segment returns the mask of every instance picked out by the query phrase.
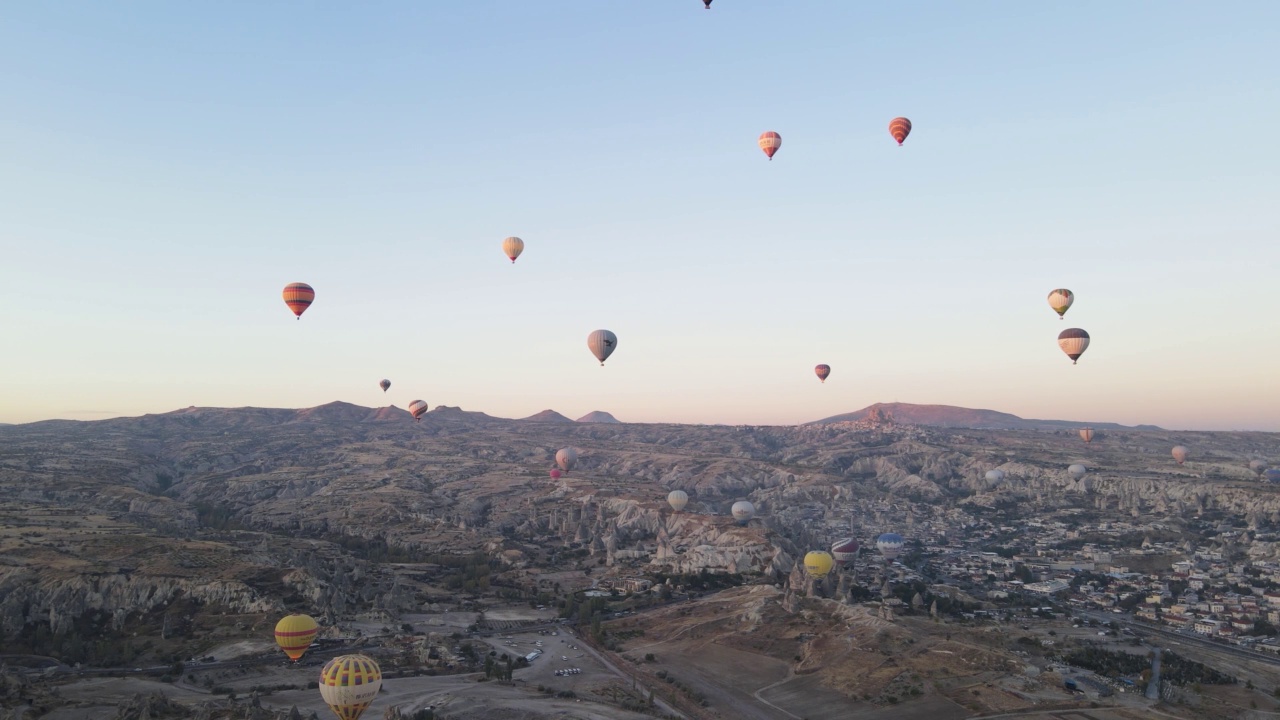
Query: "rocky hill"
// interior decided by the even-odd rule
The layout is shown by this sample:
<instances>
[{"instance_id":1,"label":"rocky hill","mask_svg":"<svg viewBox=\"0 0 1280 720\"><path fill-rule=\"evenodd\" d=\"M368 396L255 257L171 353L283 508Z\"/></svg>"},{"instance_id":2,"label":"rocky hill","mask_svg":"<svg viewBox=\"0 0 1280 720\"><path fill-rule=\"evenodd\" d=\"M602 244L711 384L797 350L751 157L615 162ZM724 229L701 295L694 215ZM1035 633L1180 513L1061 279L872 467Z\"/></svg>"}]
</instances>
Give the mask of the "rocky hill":
<instances>
[{"instance_id":1,"label":"rocky hill","mask_svg":"<svg viewBox=\"0 0 1280 720\"><path fill-rule=\"evenodd\" d=\"M583 423L621 423L617 419L608 412L600 411L593 411L577 419L576 422Z\"/></svg>"},{"instance_id":2,"label":"rocky hill","mask_svg":"<svg viewBox=\"0 0 1280 720\"><path fill-rule=\"evenodd\" d=\"M875 417L887 417L898 423L941 427L987 429L1067 429L1089 427L1099 430L1139 430L1160 431L1159 427L1151 425L1128 427L1114 423L1024 419L1012 414L991 410L966 408L942 405L922 405L903 403L877 403L860 410L830 417L815 421L810 424L823 424L866 421Z\"/></svg>"}]
</instances>

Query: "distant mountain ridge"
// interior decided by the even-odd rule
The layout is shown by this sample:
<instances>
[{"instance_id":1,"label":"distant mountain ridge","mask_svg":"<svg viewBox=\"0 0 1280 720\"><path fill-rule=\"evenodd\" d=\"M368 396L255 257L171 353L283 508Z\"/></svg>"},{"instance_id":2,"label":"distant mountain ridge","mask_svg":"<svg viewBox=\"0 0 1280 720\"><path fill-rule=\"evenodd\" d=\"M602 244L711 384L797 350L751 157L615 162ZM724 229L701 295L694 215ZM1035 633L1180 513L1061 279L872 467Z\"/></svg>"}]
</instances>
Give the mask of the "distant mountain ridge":
<instances>
[{"instance_id":1,"label":"distant mountain ridge","mask_svg":"<svg viewBox=\"0 0 1280 720\"><path fill-rule=\"evenodd\" d=\"M1117 423L1027 419L1008 413L984 409L975 409L943 405L920 405L905 403L877 403L860 410L806 423L812 425L863 421L878 413L887 413L896 423L928 426L981 429L1042 429L1046 430L1091 427L1095 429L1161 431L1160 427L1152 425L1126 426Z\"/></svg>"}]
</instances>

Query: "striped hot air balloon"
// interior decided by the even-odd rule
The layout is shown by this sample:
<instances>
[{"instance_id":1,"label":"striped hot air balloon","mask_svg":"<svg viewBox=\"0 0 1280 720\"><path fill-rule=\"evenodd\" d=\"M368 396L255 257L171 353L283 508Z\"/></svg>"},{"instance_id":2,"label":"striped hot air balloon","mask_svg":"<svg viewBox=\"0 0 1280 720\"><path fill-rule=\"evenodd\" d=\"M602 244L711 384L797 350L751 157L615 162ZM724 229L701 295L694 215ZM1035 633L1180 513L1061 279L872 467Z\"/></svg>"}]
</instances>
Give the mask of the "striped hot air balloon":
<instances>
[{"instance_id":1,"label":"striped hot air balloon","mask_svg":"<svg viewBox=\"0 0 1280 720\"><path fill-rule=\"evenodd\" d=\"M815 373L820 380L824 383L826 378L830 375L831 369L829 365L825 364L820 364L815 367Z\"/></svg>"},{"instance_id":2,"label":"striped hot air balloon","mask_svg":"<svg viewBox=\"0 0 1280 720\"><path fill-rule=\"evenodd\" d=\"M359 720L377 696L382 684L382 674L378 663L368 656L356 654L335 657L326 663L322 670L319 683L319 689L324 701L340 720Z\"/></svg>"},{"instance_id":3,"label":"striped hot air balloon","mask_svg":"<svg viewBox=\"0 0 1280 720\"><path fill-rule=\"evenodd\" d=\"M502 245L503 252L508 256L513 264L523 251L524 247L524 243L521 238L512 236L504 239Z\"/></svg>"},{"instance_id":4,"label":"striped hot air balloon","mask_svg":"<svg viewBox=\"0 0 1280 720\"><path fill-rule=\"evenodd\" d=\"M667 501L674 511L679 512L687 505L689 497L685 491L679 489L670 491L667 497Z\"/></svg>"},{"instance_id":5,"label":"striped hot air balloon","mask_svg":"<svg viewBox=\"0 0 1280 720\"><path fill-rule=\"evenodd\" d=\"M912 127L911 121L905 117L896 117L889 123L889 130L892 136L897 142L900 147L911 131Z\"/></svg>"},{"instance_id":6,"label":"striped hot air balloon","mask_svg":"<svg viewBox=\"0 0 1280 720\"><path fill-rule=\"evenodd\" d=\"M316 637L318 630L318 625L313 618L305 614L294 613L282 618L277 624L274 632L276 642L285 653L292 661L297 662L305 653Z\"/></svg>"},{"instance_id":7,"label":"striped hot air balloon","mask_svg":"<svg viewBox=\"0 0 1280 720\"><path fill-rule=\"evenodd\" d=\"M781 137L777 132L767 131L760 135L758 142L760 148L770 160L776 152L781 147Z\"/></svg>"},{"instance_id":8,"label":"striped hot air balloon","mask_svg":"<svg viewBox=\"0 0 1280 720\"><path fill-rule=\"evenodd\" d=\"M1068 289L1062 288L1052 290L1048 297L1048 302L1051 308L1060 315L1060 319L1064 318L1065 312L1072 306L1074 299L1074 293Z\"/></svg>"},{"instance_id":9,"label":"striped hot air balloon","mask_svg":"<svg viewBox=\"0 0 1280 720\"><path fill-rule=\"evenodd\" d=\"M809 575L816 578L820 578L826 576L832 569L834 565L834 560L831 554L825 551L810 551L804 557L803 564Z\"/></svg>"},{"instance_id":10,"label":"striped hot air balloon","mask_svg":"<svg viewBox=\"0 0 1280 720\"><path fill-rule=\"evenodd\" d=\"M1086 444L1091 443L1092 440L1095 434L1094 429L1086 427L1079 430L1079 434Z\"/></svg>"},{"instance_id":11,"label":"striped hot air balloon","mask_svg":"<svg viewBox=\"0 0 1280 720\"><path fill-rule=\"evenodd\" d=\"M422 415L427 412L428 406L426 402L422 400L415 400L408 405L408 410L416 421L419 422Z\"/></svg>"},{"instance_id":12,"label":"striped hot air balloon","mask_svg":"<svg viewBox=\"0 0 1280 720\"><path fill-rule=\"evenodd\" d=\"M286 285L283 291L283 300L299 320L303 313L314 301L315 293L312 287L306 283L297 282Z\"/></svg>"},{"instance_id":13,"label":"striped hot air balloon","mask_svg":"<svg viewBox=\"0 0 1280 720\"><path fill-rule=\"evenodd\" d=\"M904 546L905 542L901 535L894 533L885 533L878 537L876 543L877 548L887 560L892 561L900 554Z\"/></svg>"},{"instance_id":14,"label":"striped hot air balloon","mask_svg":"<svg viewBox=\"0 0 1280 720\"><path fill-rule=\"evenodd\" d=\"M850 537L837 540L832 544L831 553L837 564L842 567L847 563L855 560L859 549L859 544L855 539Z\"/></svg>"},{"instance_id":15,"label":"striped hot air balloon","mask_svg":"<svg viewBox=\"0 0 1280 720\"><path fill-rule=\"evenodd\" d=\"M1071 328L1061 332L1058 337L1058 343L1063 352L1073 361L1073 366L1077 362L1079 358L1086 350L1090 343L1090 337L1088 333L1082 329L1076 328Z\"/></svg>"}]
</instances>

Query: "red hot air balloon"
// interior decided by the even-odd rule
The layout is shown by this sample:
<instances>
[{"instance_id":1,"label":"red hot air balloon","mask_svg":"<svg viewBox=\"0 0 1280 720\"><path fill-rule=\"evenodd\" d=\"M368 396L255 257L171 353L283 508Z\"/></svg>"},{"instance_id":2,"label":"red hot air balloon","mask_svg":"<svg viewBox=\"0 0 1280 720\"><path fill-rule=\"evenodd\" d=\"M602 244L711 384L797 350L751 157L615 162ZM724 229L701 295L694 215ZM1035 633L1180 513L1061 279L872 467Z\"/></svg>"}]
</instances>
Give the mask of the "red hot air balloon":
<instances>
[{"instance_id":1,"label":"red hot air balloon","mask_svg":"<svg viewBox=\"0 0 1280 720\"><path fill-rule=\"evenodd\" d=\"M820 364L815 367L815 373L820 380L824 383L826 378L830 375L831 369L829 365L825 364Z\"/></svg>"},{"instance_id":2,"label":"red hot air balloon","mask_svg":"<svg viewBox=\"0 0 1280 720\"><path fill-rule=\"evenodd\" d=\"M889 130L891 134L900 147L909 134L912 128L910 120L904 117L897 117L892 120L889 125Z\"/></svg>"},{"instance_id":3,"label":"red hot air balloon","mask_svg":"<svg viewBox=\"0 0 1280 720\"><path fill-rule=\"evenodd\" d=\"M770 160L776 152L781 147L781 136L776 132L768 131L761 134L758 140L759 146Z\"/></svg>"},{"instance_id":4,"label":"red hot air balloon","mask_svg":"<svg viewBox=\"0 0 1280 720\"><path fill-rule=\"evenodd\" d=\"M313 302L315 295L313 288L306 283L296 282L287 285L283 291L283 299L288 306L299 319L303 313Z\"/></svg>"},{"instance_id":5,"label":"red hot air balloon","mask_svg":"<svg viewBox=\"0 0 1280 720\"><path fill-rule=\"evenodd\" d=\"M558 469L552 468L549 474L551 479L556 480L560 479L562 475L561 471Z\"/></svg>"}]
</instances>

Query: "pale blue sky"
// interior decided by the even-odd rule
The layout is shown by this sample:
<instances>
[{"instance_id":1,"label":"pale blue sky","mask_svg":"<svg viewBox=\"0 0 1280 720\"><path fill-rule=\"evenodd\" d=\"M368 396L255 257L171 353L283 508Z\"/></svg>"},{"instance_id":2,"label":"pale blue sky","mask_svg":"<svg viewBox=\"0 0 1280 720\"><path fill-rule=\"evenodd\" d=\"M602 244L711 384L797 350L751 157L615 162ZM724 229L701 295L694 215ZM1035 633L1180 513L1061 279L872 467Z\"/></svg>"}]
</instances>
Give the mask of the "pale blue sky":
<instances>
[{"instance_id":1,"label":"pale blue sky","mask_svg":"<svg viewBox=\"0 0 1280 720\"><path fill-rule=\"evenodd\" d=\"M789 423L807 421L889 400L995 408L1031 417L1161 424L1166 427L1280 429L1280 326L1270 297L1280 259L1279 4L1272 2L895 2L717 0L709 12L696 0L463 2L7 3L0 19L0 422L135 415L194 405L304 407L339 399L370 406L418 399L517 418L551 407L573 417L601 408L629 421ZM293 280L313 284L318 298L299 323L284 305L279 290ZM1074 368L1055 344L1062 328L1085 327L1094 344ZM600 326L619 334L618 352L600 369L584 342ZM1046 293L1064 285L1078 296L1064 323L1046 306ZM761 131L779 131L784 145L770 163L755 145ZM887 134L895 115L911 117L915 129L902 149ZM499 250L505 235L525 238L526 252L513 267ZM818 362L834 367L825 386L812 375Z\"/></svg>"}]
</instances>

